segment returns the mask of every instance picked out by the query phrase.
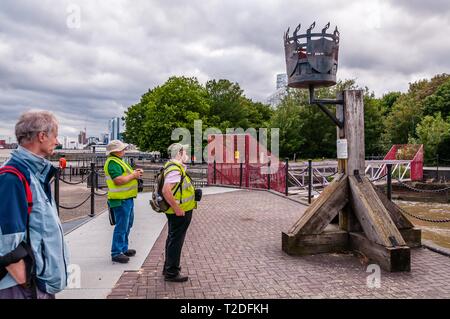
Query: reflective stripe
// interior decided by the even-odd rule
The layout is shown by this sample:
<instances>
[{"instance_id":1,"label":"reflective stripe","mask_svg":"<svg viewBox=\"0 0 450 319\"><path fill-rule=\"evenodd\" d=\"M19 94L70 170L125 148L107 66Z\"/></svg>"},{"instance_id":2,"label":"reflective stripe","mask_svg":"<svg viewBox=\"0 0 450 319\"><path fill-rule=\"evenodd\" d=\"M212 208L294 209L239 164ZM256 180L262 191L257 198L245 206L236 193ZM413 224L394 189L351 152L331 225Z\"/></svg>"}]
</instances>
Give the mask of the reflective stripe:
<instances>
[{"instance_id":1,"label":"reflective stripe","mask_svg":"<svg viewBox=\"0 0 450 319\"><path fill-rule=\"evenodd\" d=\"M114 193L122 192L136 189L139 187L136 186L130 186L132 187L122 188L118 188L108 189L109 192Z\"/></svg>"},{"instance_id":2,"label":"reflective stripe","mask_svg":"<svg viewBox=\"0 0 450 319\"><path fill-rule=\"evenodd\" d=\"M193 185L189 182L185 183L187 182L183 182L182 189L183 190L184 190L190 187L191 186Z\"/></svg>"},{"instance_id":3,"label":"reflective stripe","mask_svg":"<svg viewBox=\"0 0 450 319\"><path fill-rule=\"evenodd\" d=\"M195 197L195 195L190 195L192 196L182 199L181 200L181 204L187 202L188 202L194 199Z\"/></svg>"}]
</instances>

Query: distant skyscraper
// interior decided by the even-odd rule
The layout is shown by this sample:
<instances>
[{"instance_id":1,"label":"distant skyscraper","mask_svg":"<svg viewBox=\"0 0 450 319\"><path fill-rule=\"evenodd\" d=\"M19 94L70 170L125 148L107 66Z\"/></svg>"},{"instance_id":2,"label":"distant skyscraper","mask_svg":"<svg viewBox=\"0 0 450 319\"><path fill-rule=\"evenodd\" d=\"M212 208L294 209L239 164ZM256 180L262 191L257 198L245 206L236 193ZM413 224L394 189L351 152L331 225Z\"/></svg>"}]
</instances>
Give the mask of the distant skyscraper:
<instances>
[{"instance_id":1,"label":"distant skyscraper","mask_svg":"<svg viewBox=\"0 0 450 319\"><path fill-rule=\"evenodd\" d=\"M117 117L110 120L109 121L108 127L109 131L109 141L115 140L119 140L120 138L120 119L121 118Z\"/></svg>"},{"instance_id":2,"label":"distant skyscraper","mask_svg":"<svg viewBox=\"0 0 450 319\"><path fill-rule=\"evenodd\" d=\"M285 88L287 85L287 74L283 73L284 74L277 74L276 88L277 90L281 88Z\"/></svg>"},{"instance_id":3,"label":"distant skyscraper","mask_svg":"<svg viewBox=\"0 0 450 319\"><path fill-rule=\"evenodd\" d=\"M108 144L109 142L109 133L102 133L101 136L100 142L104 144Z\"/></svg>"},{"instance_id":4,"label":"distant skyscraper","mask_svg":"<svg viewBox=\"0 0 450 319\"><path fill-rule=\"evenodd\" d=\"M273 107L277 107L286 95L287 91L287 74L277 74L276 79L276 91L269 96L266 100L266 103L271 105Z\"/></svg>"},{"instance_id":5,"label":"distant skyscraper","mask_svg":"<svg viewBox=\"0 0 450 319\"><path fill-rule=\"evenodd\" d=\"M78 136L78 143L83 145L86 144L87 144L86 130L84 131L80 131L80 132Z\"/></svg>"}]
</instances>

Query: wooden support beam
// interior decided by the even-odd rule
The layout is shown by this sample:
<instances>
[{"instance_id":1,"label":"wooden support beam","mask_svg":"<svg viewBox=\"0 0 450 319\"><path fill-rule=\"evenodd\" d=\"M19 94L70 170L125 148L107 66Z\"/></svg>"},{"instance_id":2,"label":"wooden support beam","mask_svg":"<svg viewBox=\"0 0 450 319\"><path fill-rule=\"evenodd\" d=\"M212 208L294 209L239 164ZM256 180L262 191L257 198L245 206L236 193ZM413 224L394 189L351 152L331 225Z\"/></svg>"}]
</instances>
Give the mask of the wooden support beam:
<instances>
[{"instance_id":1,"label":"wooden support beam","mask_svg":"<svg viewBox=\"0 0 450 319\"><path fill-rule=\"evenodd\" d=\"M370 240L361 233L355 233L351 232L349 235L350 248L355 251L359 252L366 256L372 262L376 263L383 269L390 272L410 271L410 264L411 259L410 248L406 246L396 247L386 247L375 243Z\"/></svg>"},{"instance_id":2,"label":"wooden support beam","mask_svg":"<svg viewBox=\"0 0 450 319\"><path fill-rule=\"evenodd\" d=\"M329 226L322 234L296 236L292 234L282 232L282 247L283 251L290 255L306 255L326 253L341 253L349 250L348 232L340 230L336 227Z\"/></svg>"},{"instance_id":3,"label":"wooden support beam","mask_svg":"<svg viewBox=\"0 0 450 319\"><path fill-rule=\"evenodd\" d=\"M353 212L351 203L349 202L342 210L339 214L339 228L348 232L363 232L363 230L357 218Z\"/></svg>"},{"instance_id":4,"label":"wooden support beam","mask_svg":"<svg viewBox=\"0 0 450 319\"><path fill-rule=\"evenodd\" d=\"M367 238L373 242L386 247L403 246L407 246L396 226L389 215L389 214L373 188L369 180L365 177L361 177L349 176L349 181L351 196L350 202L352 203L353 211L362 227Z\"/></svg>"},{"instance_id":5,"label":"wooden support beam","mask_svg":"<svg viewBox=\"0 0 450 319\"><path fill-rule=\"evenodd\" d=\"M403 215L400 209L396 204L389 200L385 194L381 191L375 187L373 187L382 203L389 213L390 216L393 221L398 229L400 230L405 229L410 229L414 228L414 225L404 216Z\"/></svg>"},{"instance_id":6,"label":"wooden support beam","mask_svg":"<svg viewBox=\"0 0 450 319\"><path fill-rule=\"evenodd\" d=\"M348 184L347 177L341 174L327 187L326 187L322 193L308 208L299 220L291 228L288 233L290 235L306 235L320 234L348 202Z\"/></svg>"},{"instance_id":7,"label":"wooden support beam","mask_svg":"<svg viewBox=\"0 0 450 319\"><path fill-rule=\"evenodd\" d=\"M401 229L400 232L402 236L408 247L413 248L417 248L422 246L421 237L421 229L417 228L411 228L409 229Z\"/></svg>"}]
</instances>

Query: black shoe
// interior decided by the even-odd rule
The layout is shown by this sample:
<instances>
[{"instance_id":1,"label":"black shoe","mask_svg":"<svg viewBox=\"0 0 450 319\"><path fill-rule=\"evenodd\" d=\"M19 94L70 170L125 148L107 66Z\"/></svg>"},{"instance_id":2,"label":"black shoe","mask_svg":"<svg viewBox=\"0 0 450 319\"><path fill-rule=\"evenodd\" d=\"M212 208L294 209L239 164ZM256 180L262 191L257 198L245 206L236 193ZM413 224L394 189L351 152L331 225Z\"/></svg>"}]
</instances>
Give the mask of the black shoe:
<instances>
[{"instance_id":1,"label":"black shoe","mask_svg":"<svg viewBox=\"0 0 450 319\"><path fill-rule=\"evenodd\" d=\"M136 255L136 250L132 249L128 249L127 251L123 253L125 256L132 257Z\"/></svg>"},{"instance_id":2,"label":"black shoe","mask_svg":"<svg viewBox=\"0 0 450 319\"><path fill-rule=\"evenodd\" d=\"M174 282L186 282L188 280L188 276L182 276L179 274L175 276L165 276L165 281Z\"/></svg>"},{"instance_id":3,"label":"black shoe","mask_svg":"<svg viewBox=\"0 0 450 319\"><path fill-rule=\"evenodd\" d=\"M162 275L165 276L167 275L167 273L165 269L163 267ZM181 267L178 267L178 272L181 272Z\"/></svg>"},{"instance_id":4,"label":"black shoe","mask_svg":"<svg viewBox=\"0 0 450 319\"><path fill-rule=\"evenodd\" d=\"M123 263L128 263L129 261L129 257L128 257L123 254L122 254L112 257L112 261L114 262Z\"/></svg>"}]
</instances>

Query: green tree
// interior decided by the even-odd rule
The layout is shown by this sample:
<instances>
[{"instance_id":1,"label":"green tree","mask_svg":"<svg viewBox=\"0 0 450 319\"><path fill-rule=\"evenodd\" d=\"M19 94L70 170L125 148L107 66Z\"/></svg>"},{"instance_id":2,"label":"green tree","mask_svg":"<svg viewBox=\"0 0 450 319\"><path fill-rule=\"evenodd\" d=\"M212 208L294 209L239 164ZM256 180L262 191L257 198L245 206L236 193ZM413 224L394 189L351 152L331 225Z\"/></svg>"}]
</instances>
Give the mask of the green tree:
<instances>
[{"instance_id":1,"label":"green tree","mask_svg":"<svg viewBox=\"0 0 450 319\"><path fill-rule=\"evenodd\" d=\"M443 138L437 148L437 155L438 153L440 159L440 163L444 162L445 165L448 166L450 165L450 133ZM446 121L449 123L450 123L450 121Z\"/></svg>"},{"instance_id":2,"label":"green tree","mask_svg":"<svg viewBox=\"0 0 450 319\"><path fill-rule=\"evenodd\" d=\"M413 138L417 137L416 132L416 126L421 120L424 113L424 100L431 95L435 93L438 88L444 83L450 79L450 76L446 74L435 75L431 80L421 80L414 83L410 84L408 92L398 97L385 121L385 131L383 135L383 143L388 149L391 144L403 144L407 143L409 138Z\"/></svg>"},{"instance_id":3,"label":"green tree","mask_svg":"<svg viewBox=\"0 0 450 319\"><path fill-rule=\"evenodd\" d=\"M214 126L221 129L224 134L227 128L241 128L246 129L253 126L257 130L261 127L267 127L268 123L273 112L269 105L253 101L245 97L239 85L226 80L212 80L207 82L205 86L201 85L196 78L180 77L171 77L163 85L153 88L142 96L140 102L130 107L125 114L126 130L124 134L125 140L138 146L141 150L150 151L159 151L165 154L168 145L172 143L171 137L172 131L176 128L187 128L193 137L194 120L202 120L204 129Z\"/></svg>"},{"instance_id":4,"label":"green tree","mask_svg":"<svg viewBox=\"0 0 450 319\"><path fill-rule=\"evenodd\" d=\"M301 129L305 122L304 120L300 118L300 108L302 107L299 102L299 98L294 92L290 91L280 104L275 112L274 112L270 121L270 127L280 129L280 138L279 142L280 148L280 157L292 157L294 153L299 153L303 144L306 142L305 137L302 136ZM303 98L301 103L306 103L306 97Z\"/></svg>"},{"instance_id":5,"label":"green tree","mask_svg":"<svg viewBox=\"0 0 450 319\"><path fill-rule=\"evenodd\" d=\"M210 107L209 124L220 129L223 133L228 128L241 128L246 129L251 127L255 128L266 127L272 113L270 106L259 102L254 102L244 96L243 92L238 83L234 83L224 79L217 80L210 80L205 85L208 96Z\"/></svg>"},{"instance_id":6,"label":"green tree","mask_svg":"<svg viewBox=\"0 0 450 319\"><path fill-rule=\"evenodd\" d=\"M125 121L126 125L126 130L125 134L126 140L136 144L141 150L152 151L157 150L165 154L168 146L172 143L171 136L173 130L177 128L188 128L193 135L194 120L204 120L205 124L209 121L207 116L210 107L206 89L199 83L196 78L180 77L171 77L161 86L156 87L142 96L140 103L130 107L126 113Z\"/></svg>"},{"instance_id":7,"label":"green tree","mask_svg":"<svg viewBox=\"0 0 450 319\"><path fill-rule=\"evenodd\" d=\"M401 95L401 93L399 92L390 92L386 94L380 99L380 105L382 108L385 114L389 114L391 111L393 106Z\"/></svg>"},{"instance_id":8,"label":"green tree","mask_svg":"<svg viewBox=\"0 0 450 319\"><path fill-rule=\"evenodd\" d=\"M437 88L436 92L429 96L425 98L423 103L424 107L424 115L433 115L440 112L443 118L450 116L450 80L448 80Z\"/></svg>"},{"instance_id":9,"label":"green tree","mask_svg":"<svg viewBox=\"0 0 450 319\"><path fill-rule=\"evenodd\" d=\"M246 109L242 107L242 101L243 91L237 83L233 83L227 80L222 79L218 80L210 80L205 85L210 105L210 122L209 124L220 129L224 132L226 128L240 127L247 116Z\"/></svg>"},{"instance_id":10,"label":"green tree","mask_svg":"<svg viewBox=\"0 0 450 319\"><path fill-rule=\"evenodd\" d=\"M418 137L415 139L410 139L409 143L416 144L424 144L424 151L425 161L429 163L433 162L436 157L437 151L439 146L443 140L447 139L450 135L450 123L447 123L442 117L440 113L437 113L434 117L429 115L425 116L421 122L417 126L416 132Z\"/></svg>"},{"instance_id":11,"label":"green tree","mask_svg":"<svg viewBox=\"0 0 450 319\"><path fill-rule=\"evenodd\" d=\"M383 99L376 99L373 93L369 93L367 89L364 96L364 114L365 126L364 124L365 132L365 151L367 156L374 155L379 155L384 152L384 145L382 144L381 137L384 131L384 117L385 109Z\"/></svg>"}]
</instances>

